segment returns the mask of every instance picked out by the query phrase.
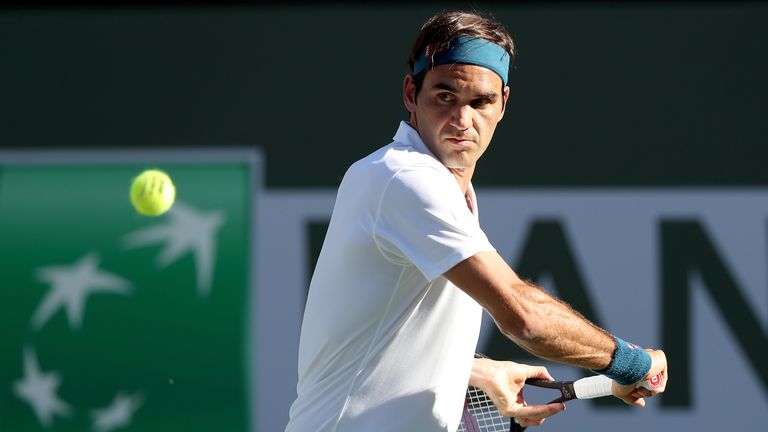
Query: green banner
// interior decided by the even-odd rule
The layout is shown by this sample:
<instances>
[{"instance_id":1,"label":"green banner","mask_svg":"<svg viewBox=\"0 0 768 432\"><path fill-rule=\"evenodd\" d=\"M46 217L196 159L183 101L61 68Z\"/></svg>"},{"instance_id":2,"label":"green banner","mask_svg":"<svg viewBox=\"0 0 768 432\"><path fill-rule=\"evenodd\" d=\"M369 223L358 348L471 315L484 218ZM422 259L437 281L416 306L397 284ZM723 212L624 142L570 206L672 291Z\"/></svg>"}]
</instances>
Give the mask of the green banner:
<instances>
[{"instance_id":1,"label":"green banner","mask_svg":"<svg viewBox=\"0 0 768 432\"><path fill-rule=\"evenodd\" d=\"M0 383L0 431L100 431L126 430L155 431L246 431L250 429L249 294L252 289L252 229L255 165L246 159L226 161L206 160L184 162L182 152L153 163L151 155L140 162L121 162L111 158L87 157L85 162L9 162L0 156ZM144 169L154 167L167 171L177 188L177 200L170 212L155 218L140 216L130 205L128 194L131 179Z\"/></svg>"}]
</instances>

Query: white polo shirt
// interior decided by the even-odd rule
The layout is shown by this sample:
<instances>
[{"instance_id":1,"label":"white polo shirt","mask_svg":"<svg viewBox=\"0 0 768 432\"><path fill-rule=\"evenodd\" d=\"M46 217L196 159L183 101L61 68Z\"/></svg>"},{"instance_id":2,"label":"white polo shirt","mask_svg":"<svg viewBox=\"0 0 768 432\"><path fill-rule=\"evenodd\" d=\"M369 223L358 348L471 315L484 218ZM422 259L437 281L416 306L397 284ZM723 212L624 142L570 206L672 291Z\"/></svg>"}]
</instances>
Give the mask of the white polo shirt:
<instances>
[{"instance_id":1,"label":"white polo shirt","mask_svg":"<svg viewBox=\"0 0 768 432\"><path fill-rule=\"evenodd\" d=\"M310 286L302 328L299 355L298 397L291 407L287 432L455 431L458 426L481 322L481 306L441 275L463 260L480 252L495 250L479 226L474 192L470 184L468 194L474 213L470 209L456 179L429 151L417 133L408 123L402 121L393 142L352 165L341 182L329 227Z\"/></svg>"}]
</instances>

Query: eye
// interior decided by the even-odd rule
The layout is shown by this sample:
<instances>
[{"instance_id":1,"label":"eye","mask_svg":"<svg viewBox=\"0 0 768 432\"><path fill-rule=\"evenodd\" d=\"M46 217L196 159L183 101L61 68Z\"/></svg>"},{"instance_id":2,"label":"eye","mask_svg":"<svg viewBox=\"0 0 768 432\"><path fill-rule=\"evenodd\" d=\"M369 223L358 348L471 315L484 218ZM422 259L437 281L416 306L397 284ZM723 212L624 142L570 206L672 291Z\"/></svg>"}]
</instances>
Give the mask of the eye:
<instances>
[{"instance_id":1,"label":"eye","mask_svg":"<svg viewBox=\"0 0 768 432\"><path fill-rule=\"evenodd\" d=\"M442 92L437 94L437 97L439 101L446 103L455 100L455 96L451 93L447 92Z\"/></svg>"},{"instance_id":2,"label":"eye","mask_svg":"<svg viewBox=\"0 0 768 432\"><path fill-rule=\"evenodd\" d=\"M475 108L482 108L492 104L493 102L494 101L490 99L492 98L483 97L483 98L474 99L471 103L471 105Z\"/></svg>"}]
</instances>

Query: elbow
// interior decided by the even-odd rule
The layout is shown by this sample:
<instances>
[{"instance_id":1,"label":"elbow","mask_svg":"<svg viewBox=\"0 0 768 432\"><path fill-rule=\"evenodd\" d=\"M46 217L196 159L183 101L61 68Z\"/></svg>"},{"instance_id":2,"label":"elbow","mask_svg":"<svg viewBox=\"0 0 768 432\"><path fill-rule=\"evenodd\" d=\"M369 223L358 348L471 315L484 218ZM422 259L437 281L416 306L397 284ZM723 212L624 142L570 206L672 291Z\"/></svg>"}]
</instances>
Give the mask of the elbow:
<instances>
[{"instance_id":1,"label":"elbow","mask_svg":"<svg viewBox=\"0 0 768 432\"><path fill-rule=\"evenodd\" d=\"M521 290L524 294L504 307L504 311L499 311L499 318L495 320L499 329L504 335L525 348L535 346L543 339L547 338L547 317L542 314L543 306L547 301L547 294L534 287L527 286Z\"/></svg>"},{"instance_id":2,"label":"elbow","mask_svg":"<svg viewBox=\"0 0 768 432\"><path fill-rule=\"evenodd\" d=\"M533 317L519 316L516 318L497 321L497 325L500 331L508 338L524 347L528 347L534 345L544 337L543 327L539 321Z\"/></svg>"}]
</instances>

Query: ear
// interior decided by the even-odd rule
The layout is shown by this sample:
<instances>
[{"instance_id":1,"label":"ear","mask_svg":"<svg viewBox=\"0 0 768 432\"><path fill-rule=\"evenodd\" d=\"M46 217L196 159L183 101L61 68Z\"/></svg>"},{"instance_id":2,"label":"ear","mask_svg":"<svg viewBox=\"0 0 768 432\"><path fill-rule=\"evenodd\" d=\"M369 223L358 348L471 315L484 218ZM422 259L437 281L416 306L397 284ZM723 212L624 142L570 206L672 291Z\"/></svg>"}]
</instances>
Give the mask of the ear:
<instances>
[{"instance_id":1,"label":"ear","mask_svg":"<svg viewBox=\"0 0 768 432\"><path fill-rule=\"evenodd\" d=\"M509 86L505 86L503 90L503 96L501 115L500 113L499 121L503 118L504 114L505 113L508 100L510 94L510 90Z\"/></svg>"},{"instance_id":2,"label":"ear","mask_svg":"<svg viewBox=\"0 0 768 432\"><path fill-rule=\"evenodd\" d=\"M416 88L413 76L411 74L407 74L404 79L403 86L403 98L404 104L407 110L412 113L416 110Z\"/></svg>"}]
</instances>

